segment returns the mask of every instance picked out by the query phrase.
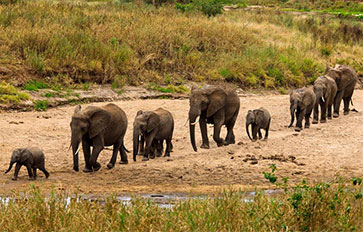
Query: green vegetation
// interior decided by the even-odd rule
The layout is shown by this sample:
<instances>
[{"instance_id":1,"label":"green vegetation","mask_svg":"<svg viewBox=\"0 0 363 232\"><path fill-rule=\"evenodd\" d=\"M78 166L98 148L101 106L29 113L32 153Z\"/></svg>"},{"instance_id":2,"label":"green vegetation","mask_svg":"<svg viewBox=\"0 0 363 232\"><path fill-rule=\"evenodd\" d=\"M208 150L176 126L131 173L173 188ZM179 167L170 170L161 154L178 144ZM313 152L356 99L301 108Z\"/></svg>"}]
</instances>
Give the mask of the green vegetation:
<instances>
[{"instance_id":1,"label":"green vegetation","mask_svg":"<svg viewBox=\"0 0 363 232\"><path fill-rule=\"evenodd\" d=\"M163 231L315 231L363 231L363 223L361 219L363 211L362 185L357 181L350 184L339 181L335 183L320 183L309 187L304 181L295 187L286 187L282 194L274 196L269 196L262 191L257 191L252 201L246 201L244 192L228 190L207 199L190 199L186 201L176 202L173 208L161 208L150 200L134 197L129 204L125 204L114 197L108 197L104 204L100 204L96 201L82 200L80 196L76 196L54 191L45 197L38 188L34 187L24 194L13 194L8 202L0 199L0 227L5 231L41 231Z\"/></svg>"},{"instance_id":2,"label":"green vegetation","mask_svg":"<svg viewBox=\"0 0 363 232\"><path fill-rule=\"evenodd\" d=\"M112 2L89 4L85 1L74 4L70 2L37 0L35 1L18 1L12 4L0 5L0 39L2 43L0 57L1 66L13 71L14 64L20 64L27 70L37 75L38 82L49 83L50 87L59 85L70 86L76 83L111 83L116 89L126 85L135 85L155 83L159 86L179 85L186 81L207 82L229 81L244 87L284 88L301 86L309 83L323 73L327 64L343 63L354 66L358 73L362 72L361 57L363 56L362 37L362 27L360 22L345 19L331 18L327 19L319 16L305 17L265 9L252 11L230 11L215 17L207 17L198 12L182 13L172 5L165 5L157 8L139 3ZM29 86L34 81L29 78L26 90ZM31 89L39 89L36 84ZM22 28L29 28L25 32Z\"/></svg>"},{"instance_id":3,"label":"green vegetation","mask_svg":"<svg viewBox=\"0 0 363 232\"><path fill-rule=\"evenodd\" d=\"M18 103L22 101L23 100L29 100L30 98L30 97L27 93L23 93L13 86L12 85L5 82L0 82L0 103L6 103L4 104L11 103Z\"/></svg>"},{"instance_id":4,"label":"green vegetation","mask_svg":"<svg viewBox=\"0 0 363 232\"><path fill-rule=\"evenodd\" d=\"M189 91L189 90L186 86L182 85L179 85L177 86L169 84L169 85L165 87L161 87L154 83L150 83L150 87L153 91L154 90L164 93L188 93Z\"/></svg>"},{"instance_id":5,"label":"green vegetation","mask_svg":"<svg viewBox=\"0 0 363 232\"><path fill-rule=\"evenodd\" d=\"M35 104L34 106L35 110L40 111L46 111L48 107L48 100L37 100L36 99Z\"/></svg>"},{"instance_id":6,"label":"green vegetation","mask_svg":"<svg viewBox=\"0 0 363 232\"><path fill-rule=\"evenodd\" d=\"M33 81L29 81L29 82L25 84L24 88L25 90L34 91L38 91L40 89L44 89L49 87L46 83L39 81L39 82L34 80Z\"/></svg>"},{"instance_id":7,"label":"green vegetation","mask_svg":"<svg viewBox=\"0 0 363 232\"><path fill-rule=\"evenodd\" d=\"M51 98L56 96L57 95L53 92L48 92L44 93L44 96L48 98Z\"/></svg>"}]
</instances>

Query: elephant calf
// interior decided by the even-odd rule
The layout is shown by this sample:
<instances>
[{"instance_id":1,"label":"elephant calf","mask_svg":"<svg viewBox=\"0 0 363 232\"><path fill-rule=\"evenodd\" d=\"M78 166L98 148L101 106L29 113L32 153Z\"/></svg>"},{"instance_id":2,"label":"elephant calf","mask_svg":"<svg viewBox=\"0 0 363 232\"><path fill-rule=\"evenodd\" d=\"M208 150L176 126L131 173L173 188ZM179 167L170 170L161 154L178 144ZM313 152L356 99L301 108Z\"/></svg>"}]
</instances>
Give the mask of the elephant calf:
<instances>
[{"instance_id":1,"label":"elephant calf","mask_svg":"<svg viewBox=\"0 0 363 232\"><path fill-rule=\"evenodd\" d=\"M321 76L315 80L314 85L314 92L316 96L316 102L314 108L314 114L312 124L318 124L319 104L321 108L321 117L320 122L325 124L326 120L326 116L328 113L328 118L332 120L332 108L337 91L337 86L335 80L328 76Z\"/></svg>"},{"instance_id":2,"label":"elephant calf","mask_svg":"<svg viewBox=\"0 0 363 232\"><path fill-rule=\"evenodd\" d=\"M140 151L143 151L144 145L144 140L146 143L143 161L149 160L149 155L150 153L150 158L154 158L154 154L155 150L161 153L163 141L166 140L167 145L165 151L165 156L169 156L172 149L172 139L174 127L174 120L172 114L168 111L162 108L159 108L153 111L138 111L134 121L133 138L133 158L136 162L136 157L139 151L139 146L141 147Z\"/></svg>"},{"instance_id":3,"label":"elephant calf","mask_svg":"<svg viewBox=\"0 0 363 232\"><path fill-rule=\"evenodd\" d=\"M271 118L270 114L265 108L261 107L261 108L253 110L249 110L246 116L246 131L248 136L252 141L256 141L257 139L257 132L259 136L259 139L262 139L262 136L261 129L264 129L266 133L265 134L265 138L263 139L267 139L271 120ZM251 137L248 128L250 124L252 128L252 139Z\"/></svg>"},{"instance_id":4,"label":"elephant calf","mask_svg":"<svg viewBox=\"0 0 363 232\"><path fill-rule=\"evenodd\" d=\"M18 174L21 167L23 165L27 167L29 177L35 179L36 179L36 169L40 169L45 175L47 179L49 177L49 173L45 168L45 161L44 154L42 150L36 147L32 147L30 148L19 148L13 151L9 167L5 174L9 172L12 168L13 164L16 163L15 171L12 180L17 180Z\"/></svg>"},{"instance_id":5,"label":"elephant calf","mask_svg":"<svg viewBox=\"0 0 363 232\"><path fill-rule=\"evenodd\" d=\"M308 87L306 87L295 90L292 91L290 95L290 105L291 121L288 127L291 128L294 122L295 112L297 120L296 124L295 131L299 131L298 132L302 130L302 121L304 116L305 118L305 128L309 128L310 124L310 123L309 119L315 104L316 98L314 91L312 86Z\"/></svg>"}]
</instances>

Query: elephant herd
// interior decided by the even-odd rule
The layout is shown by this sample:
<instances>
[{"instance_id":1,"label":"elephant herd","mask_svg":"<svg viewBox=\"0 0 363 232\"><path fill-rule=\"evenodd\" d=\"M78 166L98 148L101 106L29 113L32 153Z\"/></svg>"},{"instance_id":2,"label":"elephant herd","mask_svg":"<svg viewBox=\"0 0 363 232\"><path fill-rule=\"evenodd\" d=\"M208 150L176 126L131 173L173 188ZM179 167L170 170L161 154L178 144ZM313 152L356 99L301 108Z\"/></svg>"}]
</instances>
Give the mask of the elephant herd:
<instances>
[{"instance_id":1,"label":"elephant herd","mask_svg":"<svg viewBox=\"0 0 363 232\"><path fill-rule=\"evenodd\" d=\"M97 161L99 155L105 146L113 146L112 156L107 166L111 170L115 165L118 153L120 154L121 164L128 164L127 150L124 144L124 139L128 124L128 120L124 111L114 104L110 103L102 107L89 106L83 110L79 104L75 109L70 123L71 133L71 144L73 156L73 169L79 172L79 153L81 144L85 162L84 172L91 172L98 171L101 166ZM291 121L289 127L292 127L296 116L295 131L302 131L302 119L305 118L305 128L309 128L311 114L314 109L313 124L318 123L319 105L321 109L320 116L320 123L326 122L326 118L339 117L340 100L344 100L344 114L348 114L354 87L358 79L356 72L351 67L344 65L337 65L328 68L325 75L316 79L313 86L293 90L290 95L290 105ZM240 99L235 91L213 86L200 88L193 86L191 92L189 100L190 107L188 116L191 145L196 152L195 125L199 123L202 139L201 148L208 149L209 143L206 123L214 125L213 138L219 147L235 143L235 136L233 132L233 128L236 122L240 106ZM169 156L173 148L172 139L174 128L174 119L170 112L161 108L151 111L138 111L135 117L133 125L133 160L136 161L137 155L143 155L143 162L161 155L164 149L163 145L165 139L166 145L164 156ZM21 148L13 151L11 162L6 173L10 171L15 162L16 166L13 180L16 180L21 165L27 166L29 177L35 179L37 168L44 172L48 179L49 174L45 169L43 152L38 148ZM248 111L246 117L246 131L249 138L253 141L262 138L261 128L265 130L265 139L267 139L271 120L270 114L266 109L262 108ZM219 136L223 125L227 127L227 134L224 139ZM252 126L252 138L249 132L249 126Z\"/></svg>"}]
</instances>

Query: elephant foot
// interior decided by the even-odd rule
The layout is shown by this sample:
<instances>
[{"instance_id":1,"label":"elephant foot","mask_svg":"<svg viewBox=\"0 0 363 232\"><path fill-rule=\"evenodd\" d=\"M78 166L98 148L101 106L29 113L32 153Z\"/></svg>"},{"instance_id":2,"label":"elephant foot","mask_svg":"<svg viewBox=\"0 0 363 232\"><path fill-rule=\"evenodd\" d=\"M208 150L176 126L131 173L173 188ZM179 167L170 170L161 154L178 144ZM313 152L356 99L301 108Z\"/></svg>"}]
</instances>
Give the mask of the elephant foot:
<instances>
[{"instance_id":1,"label":"elephant foot","mask_svg":"<svg viewBox=\"0 0 363 232\"><path fill-rule=\"evenodd\" d=\"M144 152L140 152L139 151L138 156L144 156Z\"/></svg>"},{"instance_id":2,"label":"elephant foot","mask_svg":"<svg viewBox=\"0 0 363 232\"><path fill-rule=\"evenodd\" d=\"M96 165L98 166L93 167L93 171L95 171L95 172L99 170L101 167L101 165Z\"/></svg>"},{"instance_id":3,"label":"elephant foot","mask_svg":"<svg viewBox=\"0 0 363 232\"><path fill-rule=\"evenodd\" d=\"M147 157L143 157L142 161L148 161L150 159Z\"/></svg>"},{"instance_id":4,"label":"elephant foot","mask_svg":"<svg viewBox=\"0 0 363 232\"><path fill-rule=\"evenodd\" d=\"M210 149L209 144L202 144L200 147L200 148L205 149L209 149L209 147Z\"/></svg>"},{"instance_id":5,"label":"elephant foot","mask_svg":"<svg viewBox=\"0 0 363 232\"><path fill-rule=\"evenodd\" d=\"M110 163L108 163L107 166L108 169L112 169L114 166L114 164Z\"/></svg>"},{"instance_id":6,"label":"elephant foot","mask_svg":"<svg viewBox=\"0 0 363 232\"><path fill-rule=\"evenodd\" d=\"M93 172L93 170L89 168L85 167L83 170L83 172L87 173L92 172Z\"/></svg>"},{"instance_id":7,"label":"elephant foot","mask_svg":"<svg viewBox=\"0 0 363 232\"><path fill-rule=\"evenodd\" d=\"M334 118L338 118L339 116L339 114L338 113L334 113L333 116Z\"/></svg>"},{"instance_id":8,"label":"elephant foot","mask_svg":"<svg viewBox=\"0 0 363 232\"><path fill-rule=\"evenodd\" d=\"M266 137L262 140L265 141L269 140L268 139L268 137Z\"/></svg>"},{"instance_id":9,"label":"elephant foot","mask_svg":"<svg viewBox=\"0 0 363 232\"><path fill-rule=\"evenodd\" d=\"M166 154L165 153L164 157L170 157L170 153Z\"/></svg>"},{"instance_id":10,"label":"elephant foot","mask_svg":"<svg viewBox=\"0 0 363 232\"><path fill-rule=\"evenodd\" d=\"M309 124L305 124L304 127L305 128L309 128L311 126Z\"/></svg>"},{"instance_id":11,"label":"elephant foot","mask_svg":"<svg viewBox=\"0 0 363 232\"><path fill-rule=\"evenodd\" d=\"M327 122L325 118L324 120L320 120L320 123L326 123Z\"/></svg>"},{"instance_id":12,"label":"elephant foot","mask_svg":"<svg viewBox=\"0 0 363 232\"><path fill-rule=\"evenodd\" d=\"M150 159L155 159L155 155L150 155Z\"/></svg>"},{"instance_id":13,"label":"elephant foot","mask_svg":"<svg viewBox=\"0 0 363 232\"><path fill-rule=\"evenodd\" d=\"M47 180L50 175L48 172L46 175L46 178Z\"/></svg>"},{"instance_id":14,"label":"elephant foot","mask_svg":"<svg viewBox=\"0 0 363 232\"><path fill-rule=\"evenodd\" d=\"M349 110L344 110L344 115L348 115L349 114Z\"/></svg>"},{"instance_id":15,"label":"elephant foot","mask_svg":"<svg viewBox=\"0 0 363 232\"><path fill-rule=\"evenodd\" d=\"M12 177L12 180L15 181L17 180L17 177Z\"/></svg>"},{"instance_id":16,"label":"elephant foot","mask_svg":"<svg viewBox=\"0 0 363 232\"><path fill-rule=\"evenodd\" d=\"M162 155L161 151L160 153L159 151L156 155L156 157L161 157Z\"/></svg>"},{"instance_id":17,"label":"elephant foot","mask_svg":"<svg viewBox=\"0 0 363 232\"><path fill-rule=\"evenodd\" d=\"M128 164L128 163L127 159L126 161L122 161L122 160L118 163L121 164Z\"/></svg>"},{"instance_id":18,"label":"elephant foot","mask_svg":"<svg viewBox=\"0 0 363 232\"><path fill-rule=\"evenodd\" d=\"M318 124L318 120L317 119L313 119L312 124Z\"/></svg>"},{"instance_id":19,"label":"elephant foot","mask_svg":"<svg viewBox=\"0 0 363 232\"><path fill-rule=\"evenodd\" d=\"M331 120L332 120L332 116L328 116L328 119Z\"/></svg>"},{"instance_id":20,"label":"elephant foot","mask_svg":"<svg viewBox=\"0 0 363 232\"><path fill-rule=\"evenodd\" d=\"M295 127L295 131L298 132L299 132L303 129L300 127Z\"/></svg>"},{"instance_id":21,"label":"elephant foot","mask_svg":"<svg viewBox=\"0 0 363 232\"><path fill-rule=\"evenodd\" d=\"M78 167L74 167L73 170L77 172L79 171L79 168Z\"/></svg>"}]
</instances>

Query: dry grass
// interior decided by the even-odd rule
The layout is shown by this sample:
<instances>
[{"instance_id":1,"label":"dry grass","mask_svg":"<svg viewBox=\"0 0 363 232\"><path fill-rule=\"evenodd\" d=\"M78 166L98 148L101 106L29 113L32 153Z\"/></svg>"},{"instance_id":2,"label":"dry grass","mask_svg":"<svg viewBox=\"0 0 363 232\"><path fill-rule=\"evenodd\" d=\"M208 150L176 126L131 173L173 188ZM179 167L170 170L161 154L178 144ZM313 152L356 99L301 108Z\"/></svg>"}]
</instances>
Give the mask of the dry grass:
<instances>
[{"instance_id":1,"label":"dry grass","mask_svg":"<svg viewBox=\"0 0 363 232\"><path fill-rule=\"evenodd\" d=\"M361 29L361 23L346 21L342 21L346 26L339 30L341 23L338 19L325 20L323 24L320 18L312 20L298 16L287 15L268 10L250 12L246 11L229 12L214 18L209 18L194 12L187 14L180 13L171 6L156 8L139 3L128 3L110 2L100 4L68 1L64 2L36 0L38 1L20 1L14 4L0 6L0 64L10 70L15 64L25 66L29 73L22 82L24 84L35 76L51 82L68 84L74 82L112 83L116 78L122 78L126 84L138 85L142 83L153 82L160 84L181 84L187 80L202 81L227 81L236 83L243 87L265 87L269 88L295 86L300 86L311 82L324 71L326 65L338 62L352 65L361 72L363 52L361 35L354 37ZM336 33L330 36L329 31Z\"/></svg>"},{"instance_id":2,"label":"dry grass","mask_svg":"<svg viewBox=\"0 0 363 232\"><path fill-rule=\"evenodd\" d=\"M37 188L33 187L24 195L14 194L15 199L6 203L0 200L0 225L3 231L362 231L363 227L362 219L363 207L362 188L358 185L354 186L342 184L331 185L326 183L322 183L311 187L302 184L288 190L283 194L272 198L261 192L257 192L252 203L244 201L244 192L226 191L208 199L192 199L185 201L177 202L172 209L162 208L151 201L136 197L132 199L130 204L125 204L119 201L114 197L108 197L105 204L83 200L79 197L68 198L68 194L53 192L46 198Z\"/></svg>"}]
</instances>

